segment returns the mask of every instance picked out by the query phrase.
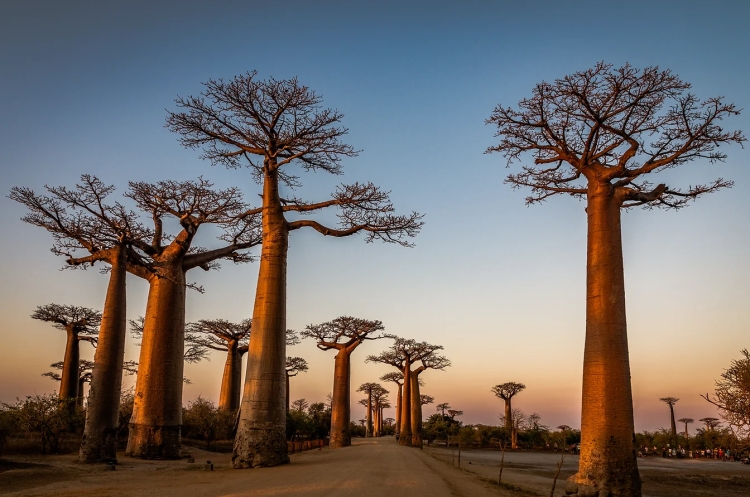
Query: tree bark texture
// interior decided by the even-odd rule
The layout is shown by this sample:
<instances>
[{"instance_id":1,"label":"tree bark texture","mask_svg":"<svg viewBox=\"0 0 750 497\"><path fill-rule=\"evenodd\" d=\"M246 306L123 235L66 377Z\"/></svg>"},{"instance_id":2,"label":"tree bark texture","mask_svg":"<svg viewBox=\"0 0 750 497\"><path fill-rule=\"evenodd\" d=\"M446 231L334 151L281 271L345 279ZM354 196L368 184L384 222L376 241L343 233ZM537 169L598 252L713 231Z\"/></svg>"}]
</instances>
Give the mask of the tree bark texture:
<instances>
[{"instance_id":1,"label":"tree bark texture","mask_svg":"<svg viewBox=\"0 0 750 497\"><path fill-rule=\"evenodd\" d=\"M244 468L273 466L288 463L286 435L286 409L284 405L286 393L286 279L288 240L288 230L279 198L277 172L267 171L264 178L263 206L262 219L263 226L261 259L253 315L253 330L250 337L246 375L239 424L235 440L231 467Z\"/></svg>"},{"instance_id":2,"label":"tree bark texture","mask_svg":"<svg viewBox=\"0 0 750 497\"><path fill-rule=\"evenodd\" d=\"M65 353L64 357L59 396L60 399L66 401L74 401L78 394L79 362L80 364L79 346L78 333L73 329L73 325L68 325L66 331L67 336Z\"/></svg>"},{"instance_id":3,"label":"tree bark texture","mask_svg":"<svg viewBox=\"0 0 750 497\"><path fill-rule=\"evenodd\" d=\"M406 360L403 372L404 377L401 413L401 426L399 440L399 444L410 446L412 445L411 412L411 364Z\"/></svg>"},{"instance_id":4,"label":"tree bark texture","mask_svg":"<svg viewBox=\"0 0 750 497\"><path fill-rule=\"evenodd\" d=\"M411 420L411 434L412 438L411 443L412 446L422 448L421 424L422 412L421 400L419 384L419 377L418 373L412 372L410 376L411 388L410 397L411 395L411 412L410 416Z\"/></svg>"},{"instance_id":5,"label":"tree bark texture","mask_svg":"<svg viewBox=\"0 0 750 497\"><path fill-rule=\"evenodd\" d=\"M181 260L160 268L161 275L150 278L150 287L144 325L135 394L134 406L129 429L129 437L126 453L132 457L170 459L180 458L182 411L182 400L184 356L185 300L185 275Z\"/></svg>"},{"instance_id":6,"label":"tree bark texture","mask_svg":"<svg viewBox=\"0 0 750 497\"><path fill-rule=\"evenodd\" d=\"M366 424L366 437L373 437L373 421L372 416L373 412L372 405L372 395L371 391L368 395L367 403Z\"/></svg>"},{"instance_id":7,"label":"tree bark texture","mask_svg":"<svg viewBox=\"0 0 750 497\"><path fill-rule=\"evenodd\" d=\"M570 477L570 483L576 484L578 496L618 496L641 497L641 484L636 461L633 410L626 325L624 280L620 217L620 201L615 197L612 186L606 182L596 182L590 179L587 197L588 226L586 336L584 353L581 454L578 473Z\"/></svg>"},{"instance_id":8,"label":"tree bark texture","mask_svg":"<svg viewBox=\"0 0 750 497\"><path fill-rule=\"evenodd\" d=\"M241 392L241 373L242 355L238 350L238 343L230 340L227 344L227 355L222 379L219 402L219 409L229 411L233 411L239 408Z\"/></svg>"},{"instance_id":9,"label":"tree bark texture","mask_svg":"<svg viewBox=\"0 0 750 497\"><path fill-rule=\"evenodd\" d=\"M79 461L87 463L116 461L117 435L119 424L119 412L127 322L126 313L126 264L123 249L111 261L110 276L98 338L98 345L95 355L89 392L85 426L79 454Z\"/></svg>"},{"instance_id":10,"label":"tree bark texture","mask_svg":"<svg viewBox=\"0 0 750 497\"><path fill-rule=\"evenodd\" d=\"M334 380L332 398L330 445L331 448L339 448L351 445L350 421L350 371L351 367L350 362L350 354L344 349L340 349L335 357L334 374Z\"/></svg>"}]
</instances>

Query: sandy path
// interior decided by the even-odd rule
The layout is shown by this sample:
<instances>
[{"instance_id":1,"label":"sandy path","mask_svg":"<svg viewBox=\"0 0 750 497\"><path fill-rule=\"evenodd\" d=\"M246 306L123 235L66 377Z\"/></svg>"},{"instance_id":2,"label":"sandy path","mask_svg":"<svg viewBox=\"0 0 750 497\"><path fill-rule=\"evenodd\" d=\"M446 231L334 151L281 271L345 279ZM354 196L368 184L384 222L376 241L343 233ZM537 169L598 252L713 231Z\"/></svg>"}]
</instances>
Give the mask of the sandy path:
<instances>
[{"instance_id":1,"label":"sandy path","mask_svg":"<svg viewBox=\"0 0 750 497\"><path fill-rule=\"evenodd\" d=\"M54 467L43 469L66 481L39 480L39 469L20 469L0 473L0 494L12 496L94 496L101 497L157 495L167 497L186 496L237 497L241 496L370 497L416 497L428 495L432 497L475 497L511 495L496 487L492 487L429 456L418 450L399 446L389 437L377 439L357 439L350 448L336 450L324 449L292 455L292 465L256 470L228 470L229 456L190 449L197 464L189 464L184 461L140 461L123 457L116 471L106 471L101 467L88 467L75 463L72 456L59 456L55 459L44 461ZM214 472L202 471L201 463L210 457L215 466Z\"/></svg>"}]
</instances>

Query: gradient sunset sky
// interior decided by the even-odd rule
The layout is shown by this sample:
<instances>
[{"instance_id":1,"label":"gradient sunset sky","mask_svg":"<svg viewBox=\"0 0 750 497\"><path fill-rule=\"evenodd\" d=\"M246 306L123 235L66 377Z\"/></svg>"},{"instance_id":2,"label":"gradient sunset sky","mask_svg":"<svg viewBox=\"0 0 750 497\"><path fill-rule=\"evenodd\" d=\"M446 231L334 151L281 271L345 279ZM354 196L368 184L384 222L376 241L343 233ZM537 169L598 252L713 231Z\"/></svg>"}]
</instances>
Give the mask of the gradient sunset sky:
<instances>
[{"instance_id":1,"label":"gradient sunset sky","mask_svg":"<svg viewBox=\"0 0 750 497\"><path fill-rule=\"evenodd\" d=\"M97 271L60 271L64 261L50 253L51 236L20 221L25 209L6 198L12 186L72 185L85 172L125 190L128 180L196 179L200 174L220 186L239 185L254 204L259 192L248 171L213 168L194 151L183 149L164 125L166 109L174 109L174 97L200 93L202 81L257 70L260 77L293 78L324 96L324 104L344 112L348 142L363 153L344 162L344 177L303 173L298 195L310 200L324 200L338 183L371 180L389 191L399 212L423 211L426 224L413 249L363 242L363 238L333 239L300 230L290 237L287 323L294 329L346 315L382 320L389 333L443 345L454 365L444 372L426 371L424 393L463 411L467 423L495 423L502 406L489 387L505 381L525 382L527 389L514 400L514 407L541 414L543 424L579 426L584 331L586 222L583 203L563 196L527 209L523 193L502 184L508 171L501 156L483 154L496 140L484 121L497 104L515 106L538 83L591 67L598 61L669 68L691 84L698 97L723 96L747 111L724 124L750 135L750 29L750 3L734 1L355 2L151 1L29 1L0 3L0 282L0 401L52 391L57 385L39 375L64 356L65 333L29 318L36 306L52 302L101 308L108 278ZM665 181L683 187L721 177L735 181L734 188L708 196L680 212L634 210L623 215L626 289L636 430L669 426L668 410L658 397L677 396L676 416L698 418L717 414L698 394L712 391L714 379L750 344L750 172L748 151L734 145L726 163L695 162L663 175ZM238 321L251 315L258 266L224 263L221 271L188 275L206 288L206 294L188 293L187 320L222 318ZM321 352L309 340L287 352L308 359L310 371L292 380L291 397L322 402L332 386L333 352ZM216 352L209 362L186 366L185 403L199 395L217 400L224 358ZM388 367L363 363L366 355L381 352L388 344L382 340L363 344L354 354L352 386L377 379ZM127 312L132 319L144 313L148 285L130 276ZM217 233L207 230L199 235L199 244L211 246ZM138 348L130 338L125 357L137 360ZM94 351L84 342L81 357L92 359ZM362 418L362 407L354 404L352 419Z\"/></svg>"}]
</instances>

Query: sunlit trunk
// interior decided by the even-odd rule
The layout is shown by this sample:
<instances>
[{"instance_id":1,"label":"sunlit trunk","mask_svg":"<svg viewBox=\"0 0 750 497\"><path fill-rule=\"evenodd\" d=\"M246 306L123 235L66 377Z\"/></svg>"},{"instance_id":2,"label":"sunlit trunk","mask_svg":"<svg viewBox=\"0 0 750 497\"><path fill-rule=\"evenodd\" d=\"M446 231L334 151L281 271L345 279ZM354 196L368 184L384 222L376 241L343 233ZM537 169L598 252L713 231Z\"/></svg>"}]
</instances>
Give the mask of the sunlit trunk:
<instances>
[{"instance_id":1,"label":"sunlit trunk","mask_svg":"<svg viewBox=\"0 0 750 497\"><path fill-rule=\"evenodd\" d=\"M422 448L421 423L422 414L419 382L419 375L412 372L410 380L411 384L411 390L410 394L411 398L410 406L411 410L411 446Z\"/></svg>"},{"instance_id":2,"label":"sunlit trunk","mask_svg":"<svg viewBox=\"0 0 750 497\"><path fill-rule=\"evenodd\" d=\"M398 435L400 431L401 408L402 400L402 391L403 387L402 384L398 384L398 390L396 406L395 420L395 424L394 429L396 435Z\"/></svg>"},{"instance_id":3,"label":"sunlit trunk","mask_svg":"<svg viewBox=\"0 0 750 497\"><path fill-rule=\"evenodd\" d=\"M182 400L184 356L185 298L185 274L180 263L170 263L170 267L160 267L161 274L150 279L150 287L145 317L135 394L134 406L129 429L129 437L126 453L132 457L172 459L180 457L180 433L182 421Z\"/></svg>"},{"instance_id":4,"label":"sunlit trunk","mask_svg":"<svg viewBox=\"0 0 750 497\"><path fill-rule=\"evenodd\" d=\"M401 412L401 424L399 440L399 444L410 446L412 445L411 412L411 364L407 361L403 371L404 379Z\"/></svg>"},{"instance_id":5,"label":"sunlit trunk","mask_svg":"<svg viewBox=\"0 0 750 497\"><path fill-rule=\"evenodd\" d=\"M570 478L578 485L578 495L611 495L637 497L641 496L641 484L636 459L633 411L626 326L625 297L620 219L620 204L609 184L596 183L589 180L587 211L588 220L586 329L583 375L581 439L581 452L578 473Z\"/></svg>"},{"instance_id":6,"label":"sunlit trunk","mask_svg":"<svg viewBox=\"0 0 750 497\"><path fill-rule=\"evenodd\" d=\"M119 424L119 412L127 322L126 317L126 271L124 251L120 251L111 262L110 278L100 328L89 390L85 427L79 454L80 462L116 461L117 435Z\"/></svg>"},{"instance_id":7,"label":"sunlit trunk","mask_svg":"<svg viewBox=\"0 0 750 497\"><path fill-rule=\"evenodd\" d=\"M236 341L229 341L227 344L227 355L222 380L219 401L219 409L229 411L233 411L239 407L241 363L241 356L237 349L238 345Z\"/></svg>"},{"instance_id":8,"label":"sunlit trunk","mask_svg":"<svg viewBox=\"0 0 750 497\"><path fill-rule=\"evenodd\" d=\"M373 437L372 403L372 394L368 393L367 405L366 424L366 437Z\"/></svg>"},{"instance_id":9,"label":"sunlit trunk","mask_svg":"<svg viewBox=\"0 0 750 497\"><path fill-rule=\"evenodd\" d=\"M239 423L233 450L232 467L241 468L272 466L288 463L286 435L286 408L284 404L286 396L286 275L288 240L288 231L279 198L277 172L266 172L264 176L262 249L253 315L253 328L250 338L246 376Z\"/></svg>"},{"instance_id":10,"label":"sunlit trunk","mask_svg":"<svg viewBox=\"0 0 750 497\"><path fill-rule=\"evenodd\" d=\"M74 401L77 396L78 392L79 364L80 363L78 334L72 328L72 326L68 326L67 332L67 339L62 371L59 398L64 401Z\"/></svg>"},{"instance_id":11,"label":"sunlit trunk","mask_svg":"<svg viewBox=\"0 0 750 497\"><path fill-rule=\"evenodd\" d=\"M350 421L350 355L346 350L340 349L335 358L333 391L332 393L331 416L330 448L336 448L345 447L351 445Z\"/></svg>"}]
</instances>

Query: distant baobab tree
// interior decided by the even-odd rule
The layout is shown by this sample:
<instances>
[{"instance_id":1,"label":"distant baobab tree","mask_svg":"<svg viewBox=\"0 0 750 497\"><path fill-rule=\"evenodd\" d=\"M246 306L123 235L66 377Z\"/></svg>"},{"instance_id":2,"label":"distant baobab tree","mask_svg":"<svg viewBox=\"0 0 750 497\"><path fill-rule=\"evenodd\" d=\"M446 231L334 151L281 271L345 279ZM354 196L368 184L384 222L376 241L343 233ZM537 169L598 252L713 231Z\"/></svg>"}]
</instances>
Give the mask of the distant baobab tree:
<instances>
[{"instance_id":1,"label":"distant baobab tree","mask_svg":"<svg viewBox=\"0 0 750 497\"><path fill-rule=\"evenodd\" d=\"M387 395L390 393L385 388L378 384L378 387L372 390L372 407L374 416L373 429L373 437L380 437L382 433L382 414L383 406L388 403Z\"/></svg>"},{"instance_id":2,"label":"distant baobab tree","mask_svg":"<svg viewBox=\"0 0 750 497\"><path fill-rule=\"evenodd\" d=\"M350 421L351 417L350 409L351 397L350 393L351 355L356 348L366 340L384 338L380 332L384 329L381 321L356 318L348 316L341 316L331 321L315 325L309 325L301 332L302 336L314 339L318 348L325 351L333 349L337 351L334 361L334 373L333 396L331 410L330 448L336 448L345 447L351 445Z\"/></svg>"},{"instance_id":3,"label":"distant baobab tree","mask_svg":"<svg viewBox=\"0 0 750 497\"><path fill-rule=\"evenodd\" d=\"M196 267L208 271L218 268L218 260L227 259L237 263L248 262L252 260L246 250L261 242L258 216L239 220L239 216L248 209L238 188L218 190L207 180L200 178L196 181L161 181L156 183L130 182L128 191L125 195L133 200L141 210L152 214L154 225L152 242L138 247L152 262L145 268L135 267L132 273L148 281L149 287L133 407L126 453L132 457L169 459L180 457L180 433L182 422L182 385L184 358L185 307L186 288L193 286L186 282L186 273ZM224 244L219 248L208 250L192 246L200 227L207 224L215 224L223 230L220 238ZM163 227L164 218L171 218L179 222L179 230L173 235L166 233Z\"/></svg>"},{"instance_id":4,"label":"distant baobab tree","mask_svg":"<svg viewBox=\"0 0 750 497\"><path fill-rule=\"evenodd\" d=\"M504 401L505 407L504 421L506 431L508 436L512 436L513 431L512 412L512 398L526 388L525 384L514 382L508 382L496 385L490 389L496 396ZM512 448L516 448L515 443Z\"/></svg>"},{"instance_id":5,"label":"distant baobab tree","mask_svg":"<svg viewBox=\"0 0 750 497\"><path fill-rule=\"evenodd\" d=\"M287 357L285 366L286 380L286 395L287 409L290 408L289 400L290 396L290 378L296 376L300 373L308 371L309 367L306 360L300 357Z\"/></svg>"},{"instance_id":6,"label":"distant baobab tree","mask_svg":"<svg viewBox=\"0 0 750 497\"><path fill-rule=\"evenodd\" d=\"M367 411L366 418L366 437L373 437L373 391L383 387L379 383L367 382L362 384L361 384L357 391L365 394L366 407Z\"/></svg>"},{"instance_id":7,"label":"distant baobab tree","mask_svg":"<svg viewBox=\"0 0 750 497\"><path fill-rule=\"evenodd\" d=\"M395 419L390 417L386 418L385 417L384 422L385 426L389 427L392 426L395 421Z\"/></svg>"},{"instance_id":8,"label":"distant baobab tree","mask_svg":"<svg viewBox=\"0 0 750 497\"><path fill-rule=\"evenodd\" d=\"M677 434L674 411L674 406L680 399L673 397L666 397L664 398L660 398L660 400L668 405L670 409L671 430L671 434L674 440L675 438L676 440Z\"/></svg>"},{"instance_id":9,"label":"distant baobab tree","mask_svg":"<svg viewBox=\"0 0 750 497\"><path fill-rule=\"evenodd\" d=\"M67 268L84 268L99 263L109 265L101 271L109 273L109 280L98 337L99 342L94 359L96 372L92 376L86 413L86 422L79 457L80 462L115 461L120 412L121 389L126 333L126 272L149 264L136 248L145 245L154 234L140 223L136 213L127 209L119 202L109 203L108 198L114 190L113 186L105 184L95 176L81 175L79 183L72 188L60 187L45 187L48 195L40 195L27 188L12 188L10 198L26 206L31 212L21 220L46 229L54 238L52 253L66 257Z\"/></svg>"},{"instance_id":10,"label":"distant baobab tree","mask_svg":"<svg viewBox=\"0 0 750 497\"><path fill-rule=\"evenodd\" d=\"M400 414L402 401L403 381L403 372L391 372L384 375L380 377L381 382L382 381L395 383L398 387L397 397L396 404L396 409L394 431L397 436L399 434Z\"/></svg>"},{"instance_id":11,"label":"distant baobab tree","mask_svg":"<svg viewBox=\"0 0 750 497\"><path fill-rule=\"evenodd\" d=\"M96 345L96 338L102 316L100 312L86 307L54 304L48 304L43 306L39 306L31 316L31 318L51 323L56 328L66 332L67 338L65 351L60 380L59 398L64 401L72 401L78 397L80 358L79 341L88 341Z\"/></svg>"},{"instance_id":12,"label":"distant baobab tree","mask_svg":"<svg viewBox=\"0 0 750 497\"><path fill-rule=\"evenodd\" d=\"M422 406L434 403L434 398L433 396L421 394L420 397L420 403Z\"/></svg>"},{"instance_id":13,"label":"distant baobab tree","mask_svg":"<svg viewBox=\"0 0 750 497\"><path fill-rule=\"evenodd\" d=\"M455 417L459 417L463 415L465 411L459 410L450 409L449 408L448 413L452 421L455 420Z\"/></svg>"},{"instance_id":14,"label":"distant baobab tree","mask_svg":"<svg viewBox=\"0 0 750 497\"><path fill-rule=\"evenodd\" d=\"M572 430L572 428L568 425L563 425L565 424L557 426L557 430L558 429L564 432Z\"/></svg>"},{"instance_id":15,"label":"distant baobab tree","mask_svg":"<svg viewBox=\"0 0 750 497\"><path fill-rule=\"evenodd\" d=\"M83 392L85 384L91 382L92 371L94 363L92 361L84 360L80 360L78 371L78 381L76 405L79 409L83 409ZM41 374L43 376L48 377L56 381L61 381L62 377L59 373L52 371ZM49 365L53 368L62 371L65 363L61 361Z\"/></svg>"},{"instance_id":16,"label":"distant baobab tree","mask_svg":"<svg viewBox=\"0 0 750 497\"><path fill-rule=\"evenodd\" d=\"M186 325L186 333L194 336L194 343L203 348L222 352L226 352L226 359L222 378L218 408L225 411L234 411L239 408L241 389L241 374L242 358L248 349L249 338L251 331L251 319L246 319L238 323L231 322L224 319L216 319L212 320L200 320Z\"/></svg>"},{"instance_id":17,"label":"distant baobab tree","mask_svg":"<svg viewBox=\"0 0 750 497\"><path fill-rule=\"evenodd\" d=\"M683 423L684 423L685 427L685 431L684 432L685 437L689 437L688 424L690 424L694 422L694 418L682 418L678 420L678 422Z\"/></svg>"},{"instance_id":18,"label":"distant baobab tree","mask_svg":"<svg viewBox=\"0 0 750 497\"><path fill-rule=\"evenodd\" d=\"M706 418L702 418L698 421L704 423L706 431L712 431L718 428L721 424L720 420L718 418L712 417L704 417Z\"/></svg>"},{"instance_id":19,"label":"distant baobab tree","mask_svg":"<svg viewBox=\"0 0 750 497\"><path fill-rule=\"evenodd\" d=\"M452 407L447 403L436 404L436 411L441 413L441 419L445 417L445 411L450 409Z\"/></svg>"},{"instance_id":20,"label":"distant baobab tree","mask_svg":"<svg viewBox=\"0 0 750 497\"><path fill-rule=\"evenodd\" d=\"M301 398L303 399L298 399L292 402L291 405L291 410L294 411L301 413L304 413L307 409L309 405L305 398Z\"/></svg>"},{"instance_id":21,"label":"distant baobab tree","mask_svg":"<svg viewBox=\"0 0 750 497\"><path fill-rule=\"evenodd\" d=\"M181 97L176 100L178 111L168 113L167 127L181 136L180 141L187 148L203 148L203 158L233 168L243 165L249 166L257 183L262 184L262 207L246 211L247 215L262 214L263 242L253 316L254 330L250 340L250 355L259 359L248 362L244 393L232 462L234 468L273 466L289 462L285 437L284 380L286 309L286 267L289 234L297 229L310 228L325 236L345 237L364 232L368 243L375 240L409 246L408 238L415 236L422 227L422 214L395 215L388 193L371 183L359 183L339 186L328 201L310 202L296 197L284 198L280 196L280 187L300 187L300 179L288 168L296 166L305 171L322 171L334 174L342 173L341 158L357 156L357 151L342 141L348 130L339 124L344 115L335 110L322 108L322 98L295 78L287 80L260 80L254 71L228 80L208 80L200 97ZM330 227L307 217L289 220L288 215L313 213L329 207L339 207L339 227Z\"/></svg>"},{"instance_id":22,"label":"distant baobab tree","mask_svg":"<svg viewBox=\"0 0 750 497\"><path fill-rule=\"evenodd\" d=\"M626 326L625 295L620 216L621 209L634 207L678 209L702 195L732 186L731 182L720 178L710 183L691 186L686 190L649 182L647 176L699 159L705 159L711 163L724 160L726 155L718 146L734 143L741 144L746 140L740 131L726 131L720 124L724 118L740 114L738 109L719 98L700 100L688 91L691 86L667 70L651 67L640 70L627 65L619 68L599 62L595 67L556 80L537 84L530 97L521 101L516 109L498 105L486 122L495 126L500 143L487 149L487 153L500 152L510 163L524 161L520 171L509 175L506 182L515 188L531 188L526 204L542 202L555 195L564 194L585 200L588 223L586 321L582 403L582 437L579 470L570 480L569 491L581 488L579 492L639 496L641 485L633 444L634 426Z\"/></svg>"},{"instance_id":23,"label":"distant baobab tree","mask_svg":"<svg viewBox=\"0 0 750 497\"><path fill-rule=\"evenodd\" d=\"M445 357L437 353L438 350L442 350L443 346L437 346L424 344L425 349L432 349L429 353L422 353L420 359L421 364L411 371L411 405L412 445L416 447L422 447L422 420L423 416L422 406L435 401L431 396L423 396L420 392L420 375L428 369L432 369L442 371L451 366L451 362Z\"/></svg>"}]
</instances>

